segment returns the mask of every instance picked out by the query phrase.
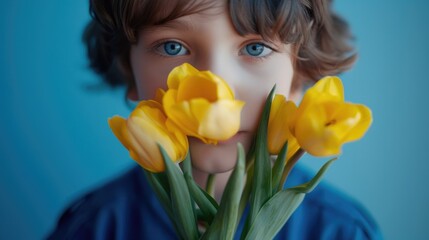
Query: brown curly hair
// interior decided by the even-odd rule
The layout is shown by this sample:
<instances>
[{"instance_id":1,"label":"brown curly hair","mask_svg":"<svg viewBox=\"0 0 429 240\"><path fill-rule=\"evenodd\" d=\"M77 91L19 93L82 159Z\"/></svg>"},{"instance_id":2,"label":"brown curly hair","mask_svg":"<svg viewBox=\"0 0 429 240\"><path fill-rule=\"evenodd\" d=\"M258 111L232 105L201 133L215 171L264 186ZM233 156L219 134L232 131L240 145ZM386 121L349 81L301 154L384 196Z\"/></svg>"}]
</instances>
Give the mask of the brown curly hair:
<instances>
[{"instance_id":1,"label":"brown curly hair","mask_svg":"<svg viewBox=\"0 0 429 240\"><path fill-rule=\"evenodd\" d=\"M265 39L271 39L278 36L284 43L292 43L295 51L295 74L292 88L296 89L309 80L316 81L323 76L338 74L350 68L356 60L356 54L350 42L352 38L347 23L332 11L332 0L228 0L228 6L231 20L235 29L240 35L253 34L259 34ZM146 26L156 25L209 8L214 1L205 1L201 2L186 0L90 0L90 13L92 17L84 32L83 39L86 46L91 68L107 83L112 86L125 85L129 88L135 86L129 61L130 45L137 43L138 31Z\"/></svg>"}]
</instances>

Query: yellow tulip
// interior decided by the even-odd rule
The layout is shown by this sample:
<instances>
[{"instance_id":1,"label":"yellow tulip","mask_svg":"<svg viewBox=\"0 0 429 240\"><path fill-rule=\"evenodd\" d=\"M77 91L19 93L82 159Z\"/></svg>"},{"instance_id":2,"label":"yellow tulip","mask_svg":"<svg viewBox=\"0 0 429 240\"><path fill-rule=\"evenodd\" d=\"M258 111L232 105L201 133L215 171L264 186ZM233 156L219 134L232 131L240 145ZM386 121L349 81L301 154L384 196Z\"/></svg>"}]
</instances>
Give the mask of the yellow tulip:
<instances>
[{"instance_id":1,"label":"yellow tulip","mask_svg":"<svg viewBox=\"0 0 429 240\"><path fill-rule=\"evenodd\" d=\"M232 91L224 80L208 71L199 71L189 64L186 63L173 69L169 75L167 82L168 88L163 98L163 106L168 118L178 126L186 135L195 137L201 139L203 142L216 144L218 140L226 140L233 136L238 132L240 125L240 118L241 112L244 102L235 99Z\"/></svg>"},{"instance_id":2,"label":"yellow tulip","mask_svg":"<svg viewBox=\"0 0 429 240\"><path fill-rule=\"evenodd\" d=\"M114 116L108 120L110 127L115 135L120 141L130 152L130 157L147 170L154 172L160 172L164 171L165 167L161 153L159 149L158 144L164 148L170 158L175 162L181 162L185 157L188 150L188 141L186 136L175 127L166 117L162 109L162 105L155 101L143 101L137 106L128 119L125 119L119 116Z\"/></svg>"},{"instance_id":3,"label":"yellow tulip","mask_svg":"<svg viewBox=\"0 0 429 240\"><path fill-rule=\"evenodd\" d=\"M287 161L295 153L296 153L299 148L296 138L291 134L290 128L293 123L293 118L297 109L295 103L291 101L287 101L285 97L281 95L276 94L272 102L268 124L268 131L267 135L268 141L268 149L270 154L278 155L285 142L288 141L288 147L286 157Z\"/></svg>"},{"instance_id":4,"label":"yellow tulip","mask_svg":"<svg viewBox=\"0 0 429 240\"><path fill-rule=\"evenodd\" d=\"M368 129L372 122L372 117L370 109L363 105L348 103L344 101L343 87L340 79L336 77L327 77L322 79L306 92L304 96L301 104L295 114L293 127L291 129L292 133L296 138L300 146L309 153L315 156L327 156L340 154L342 145L348 142L357 140L363 136Z\"/></svg>"},{"instance_id":5,"label":"yellow tulip","mask_svg":"<svg viewBox=\"0 0 429 240\"><path fill-rule=\"evenodd\" d=\"M333 76L328 76L321 79L314 85L306 91L300 104L298 111L302 112L310 105L317 102L330 101L337 101L344 102L344 92L342 83L340 78Z\"/></svg>"}]
</instances>

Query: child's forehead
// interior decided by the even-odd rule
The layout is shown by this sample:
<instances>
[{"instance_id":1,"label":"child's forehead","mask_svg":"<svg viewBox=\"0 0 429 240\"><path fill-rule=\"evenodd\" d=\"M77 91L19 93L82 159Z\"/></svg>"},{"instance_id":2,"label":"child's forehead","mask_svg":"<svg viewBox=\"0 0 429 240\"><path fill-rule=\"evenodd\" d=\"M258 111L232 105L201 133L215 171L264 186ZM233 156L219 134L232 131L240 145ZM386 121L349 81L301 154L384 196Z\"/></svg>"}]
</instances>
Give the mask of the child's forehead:
<instances>
[{"instance_id":1,"label":"child's forehead","mask_svg":"<svg viewBox=\"0 0 429 240\"><path fill-rule=\"evenodd\" d=\"M185 9L187 8L182 9L180 13L176 14L177 16L166 21L162 21L160 25L187 25L188 28L192 27L192 22L197 22L201 20L210 20L217 17L221 15L229 16L228 8L223 4L212 4L208 5L201 5L198 9L196 5L196 9Z\"/></svg>"},{"instance_id":2,"label":"child's forehead","mask_svg":"<svg viewBox=\"0 0 429 240\"><path fill-rule=\"evenodd\" d=\"M187 16L192 15L205 15L218 14L227 11L227 0L196 0L192 1L174 0L149 0L149 2L159 2L154 4L148 4L145 9L144 6L136 10L135 15L137 15L137 18L143 18L143 24L147 23L155 25L159 25L168 22Z\"/></svg>"},{"instance_id":3,"label":"child's forehead","mask_svg":"<svg viewBox=\"0 0 429 240\"><path fill-rule=\"evenodd\" d=\"M212 15L225 14L238 34L243 36L251 34L260 35L265 39L274 39L279 37L283 42L288 43L297 42L302 32L307 28L308 20L305 10L305 6L294 0L270 0L262 2L255 0L198 0L194 1L174 0L149 0L151 3L134 10L132 23L133 29L138 31L155 26L171 26L178 23L178 19L188 16L192 16L196 22L200 18L210 18ZM192 27L192 24L180 24L186 28ZM291 2L295 2L295 5L287 7ZM288 31L293 28L295 31Z\"/></svg>"}]
</instances>

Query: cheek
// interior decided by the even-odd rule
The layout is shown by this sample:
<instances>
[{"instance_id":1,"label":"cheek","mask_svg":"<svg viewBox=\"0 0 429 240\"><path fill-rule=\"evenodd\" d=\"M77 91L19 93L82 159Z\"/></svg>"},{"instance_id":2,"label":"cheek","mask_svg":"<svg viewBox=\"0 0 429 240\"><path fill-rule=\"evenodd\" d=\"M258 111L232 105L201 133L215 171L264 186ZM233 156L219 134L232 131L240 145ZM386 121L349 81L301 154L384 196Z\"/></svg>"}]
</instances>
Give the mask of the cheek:
<instances>
[{"instance_id":1,"label":"cheek","mask_svg":"<svg viewBox=\"0 0 429 240\"><path fill-rule=\"evenodd\" d=\"M132 70L135 81L139 100L145 100L150 99L155 97L156 90L159 88L166 89L167 87L167 78L169 73L172 69L181 64L176 62L165 62L165 59L146 53L145 54L141 54L142 51L139 45L131 49L130 56Z\"/></svg>"},{"instance_id":2,"label":"cheek","mask_svg":"<svg viewBox=\"0 0 429 240\"><path fill-rule=\"evenodd\" d=\"M160 74L160 72L155 72L148 69L141 68L136 71L134 71L134 75L136 83L137 91L139 99L140 100L145 100L154 98L157 89L160 88L166 89L167 86L166 81L168 75L166 74Z\"/></svg>"},{"instance_id":3,"label":"cheek","mask_svg":"<svg viewBox=\"0 0 429 240\"><path fill-rule=\"evenodd\" d=\"M281 94L287 97L288 98L289 96L293 78L294 72L293 66L290 58L289 57L287 58L283 58L279 61L277 61L277 64L273 64L273 69L271 73L272 82L276 84L276 92L277 94Z\"/></svg>"},{"instance_id":4,"label":"cheek","mask_svg":"<svg viewBox=\"0 0 429 240\"><path fill-rule=\"evenodd\" d=\"M293 70L292 65L288 59L284 59L283 61L277 61L281 64L275 62L264 68L259 74L255 74L252 76L252 80L243 85L240 89L236 89L238 94L246 103L242 113L242 127L248 130L255 130L259 122L265 102L271 89L276 85L276 94L281 94L289 98L290 91L293 75Z\"/></svg>"}]
</instances>

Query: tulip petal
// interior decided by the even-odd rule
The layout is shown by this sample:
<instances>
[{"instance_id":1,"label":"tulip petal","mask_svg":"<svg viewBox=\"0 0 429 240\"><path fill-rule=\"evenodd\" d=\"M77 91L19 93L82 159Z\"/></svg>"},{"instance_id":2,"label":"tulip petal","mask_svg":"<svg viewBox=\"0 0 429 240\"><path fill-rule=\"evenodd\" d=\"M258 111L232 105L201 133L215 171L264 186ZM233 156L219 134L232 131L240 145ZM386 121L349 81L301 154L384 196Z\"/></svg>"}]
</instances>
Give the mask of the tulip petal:
<instances>
[{"instance_id":1,"label":"tulip petal","mask_svg":"<svg viewBox=\"0 0 429 240\"><path fill-rule=\"evenodd\" d=\"M308 110L296 120L295 135L300 146L305 150L311 154L315 156L326 156L335 155L340 153L341 142L331 129L325 127L325 125L329 118L326 109L321 105L313 104L305 110Z\"/></svg>"},{"instance_id":2,"label":"tulip petal","mask_svg":"<svg viewBox=\"0 0 429 240\"><path fill-rule=\"evenodd\" d=\"M286 155L286 161L288 161L300 148L300 144L299 146L297 139L293 137L288 140L288 147Z\"/></svg>"},{"instance_id":3,"label":"tulip petal","mask_svg":"<svg viewBox=\"0 0 429 240\"><path fill-rule=\"evenodd\" d=\"M162 104L164 109L168 117L169 109L176 104L177 92L177 90L169 89L164 95L162 99Z\"/></svg>"},{"instance_id":4,"label":"tulip petal","mask_svg":"<svg viewBox=\"0 0 429 240\"><path fill-rule=\"evenodd\" d=\"M214 102L214 101L218 100L217 93L216 88L217 90L217 84L214 80L198 74L193 76L188 76L184 78L178 88L176 101L179 102L184 101L188 101L196 98L200 98L204 97L206 99L210 102Z\"/></svg>"},{"instance_id":5,"label":"tulip petal","mask_svg":"<svg viewBox=\"0 0 429 240\"><path fill-rule=\"evenodd\" d=\"M186 135L198 137L197 128L199 124L198 120L196 118L192 112L191 108L190 103L186 101L187 102L182 102L177 104L171 108L169 110L169 118L174 121L175 124L180 127L180 128Z\"/></svg>"},{"instance_id":6,"label":"tulip petal","mask_svg":"<svg viewBox=\"0 0 429 240\"><path fill-rule=\"evenodd\" d=\"M349 131L347 135L344 137L343 141L346 142L354 141L359 139L362 138L372 123L372 115L371 110L367 107L363 105L359 104L354 104L357 109L359 117L359 121L358 122L351 131Z\"/></svg>"},{"instance_id":7,"label":"tulip petal","mask_svg":"<svg viewBox=\"0 0 429 240\"><path fill-rule=\"evenodd\" d=\"M162 103L165 112L171 122L183 131L186 135L198 138L205 143L217 143L218 140L225 140L236 134L239 128L241 111L244 102L234 100L234 96L233 92L224 80L209 71L199 71L188 64L184 64L172 70L169 76L168 83L169 88L163 96Z\"/></svg>"},{"instance_id":8,"label":"tulip petal","mask_svg":"<svg viewBox=\"0 0 429 240\"><path fill-rule=\"evenodd\" d=\"M299 111L304 111L310 105L314 103L319 103L325 101L335 101L344 102L344 93L343 86L341 80L337 77L329 76L321 79L314 85L308 89L304 95L302 100L300 104Z\"/></svg>"},{"instance_id":9,"label":"tulip petal","mask_svg":"<svg viewBox=\"0 0 429 240\"><path fill-rule=\"evenodd\" d=\"M365 134L371 123L371 113L369 109L362 105L333 101L335 102L329 102L315 103L306 109L305 113L300 116L295 127L296 135L301 146L312 155L319 156L326 156L339 154L341 149L342 144L359 139Z\"/></svg>"},{"instance_id":10,"label":"tulip petal","mask_svg":"<svg viewBox=\"0 0 429 240\"><path fill-rule=\"evenodd\" d=\"M285 142L288 141L288 150L286 155L288 159L300 148L296 140L292 134L290 129L293 123L297 108L294 102L285 100L287 99L282 95L276 95L272 102L268 126L268 148L270 153L277 155L280 151Z\"/></svg>"},{"instance_id":11,"label":"tulip petal","mask_svg":"<svg viewBox=\"0 0 429 240\"><path fill-rule=\"evenodd\" d=\"M172 134L172 138L175 139L177 155L178 155L176 161L180 159L181 160L185 159L189 145L187 136L169 119L167 119L165 123L166 127L171 134Z\"/></svg>"},{"instance_id":12,"label":"tulip petal","mask_svg":"<svg viewBox=\"0 0 429 240\"><path fill-rule=\"evenodd\" d=\"M277 119L277 114L282 107L284 103L285 101L286 103L286 97L282 95L278 94L276 94L273 99L271 105L269 120L269 124L268 122L269 126L273 120L273 119Z\"/></svg>"},{"instance_id":13,"label":"tulip petal","mask_svg":"<svg viewBox=\"0 0 429 240\"><path fill-rule=\"evenodd\" d=\"M164 163L159 149L159 145L163 146L171 159L176 162L184 159L188 150L188 142L185 135L172 126L167 126L167 118L163 112L162 105L158 102L152 100L148 101L142 101L130 115L127 120L116 116L108 120L114 133L117 137L130 152L130 157L146 169L153 172L160 172L165 170Z\"/></svg>"},{"instance_id":14,"label":"tulip petal","mask_svg":"<svg viewBox=\"0 0 429 240\"><path fill-rule=\"evenodd\" d=\"M268 144L269 152L273 154L278 154L285 142L291 140L293 137L291 133L290 128L293 118L297 108L293 102L289 101L284 101L280 106L279 104L279 109L273 111L275 115L273 117L269 122L268 133ZM271 118L271 112L269 117Z\"/></svg>"},{"instance_id":15,"label":"tulip petal","mask_svg":"<svg viewBox=\"0 0 429 240\"><path fill-rule=\"evenodd\" d=\"M124 135L123 132L123 128L126 123L126 119L123 118L119 116L115 116L113 117L108 119L108 122L109 126L116 137L127 149L129 149L129 145L128 141Z\"/></svg>"},{"instance_id":16,"label":"tulip petal","mask_svg":"<svg viewBox=\"0 0 429 240\"><path fill-rule=\"evenodd\" d=\"M130 136L130 142L133 147L133 150L139 158L135 160L146 169L153 172L159 172L164 171L165 167L162 161L162 157L157 145L153 140L157 136L151 136L152 133L149 128L145 123L143 119L137 120L140 118L129 118L127 122L128 132Z\"/></svg>"},{"instance_id":17,"label":"tulip petal","mask_svg":"<svg viewBox=\"0 0 429 240\"><path fill-rule=\"evenodd\" d=\"M319 80L319 81L311 88L320 93L325 93L332 96L338 97L338 100L343 101L344 101L344 93L343 86L341 81L338 77L334 76L328 76Z\"/></svg>"},{"instance_id":18,"label":"tulip petal","mask_svg":"<svg viewBox=\"0 0 429 240\"><path fill-rule=\"evenodd\" d=\"M189 102L185 101L178 103L176 101L177 91L172 90L168 90L165 94L163 98L163 105L166 113L169 119L173 122L187 135L193 136L197 135L195 130L195 126L198 126L198 122L193 115L190 109Z\"/></svg>"},{"instance_id":19,"label":"tulip petal","mask_svg":"<svg viewBox=\"0 0 429 240\"><path fill-rule=\"evenodd\" d=\"M202 122L203 122L205 117L208 113L210 110L212 104L206 99L202 98L198 98L196 99L191 99L193 100L189 102L190 111L195 118L198 125Z\"/></svg>"},{"instance_id":20,"label":"tulip petal","mask_svg":"<svg viewBox=\"0 0 429 240\"><path fill-rule=\"evenodd\" d=\"M204 101L200 101L196 99L197 100L192 101L191 104L192 111L199 121L199 125L198 132L201 136L211 139L222 140L226 140L233 136L238 132L240 125L240 120L241 110L244 105L244 102L235 100L220 100L214 103L207 105Z\"/></svg>"},{"instance_id":21,"label":"tulip petal","mask_svg":"<svg viewBox=\"0 0 429 240\"><path fill-rule=\"evenodd\" d=\"M226 81L220 77L214 74L209 71L205 71L201 73L207 78L211 79L217 83L217 88L216 86L217 94L217 99L226 99L233 100L234 98L234 94L230 87L228 85Z\"/></svg>"},{"instance_id":22,"label":"tulip petal","mask_svg":"<svg viewBox=\"0 0 429 240\"><path fill-rule=\"evenodd\" d=\"M325 128L330 130L342 142L346 135L358 124L360 117L358 110L354 104L350 104L338 102L329 102L320 106L326 112L327 118L324 124Z\"/></svg>"},{"instance_id":23,"label":"tulip petal","mask_svg":"<svg viewBox=\"0 0 429 240\"><path fill-rule=\"evenodd\" d=\"M159 103L162 104L162 100L165 94L165 91L163 89L159 88L158 88L155 95L154 101Z\"/></svg>"},{"instance_id":24,"label":"tulip petal","mask_svg":"<svg viewBox=\"0 0 429 240\"><path fill-rule=\"evenodd\" d=\"M182 79L189 75L194 75L198 73L199 71L191 65L187 63L186 63L174 68L169 74L167 80L167 85L169 89L175 89L177 90L179 86Z\"/></svg>"},{"instance_id":25,"label":"tulip petal","mask_svg":"<svg viewBox=\"0 0 429 240\"><path fill-rule=\"evenodd\" d=\"M129 123L127 120L127 127L125 128L123 133L127 138L128 139L130 148L129 149L130 157L138 163L139 165L148 170L154 172L156 171L147 160L150 159L150 158L147 153L143 148L141 148L139 143L136 139L128 130Z\"/></svg>"}]
</instances>

